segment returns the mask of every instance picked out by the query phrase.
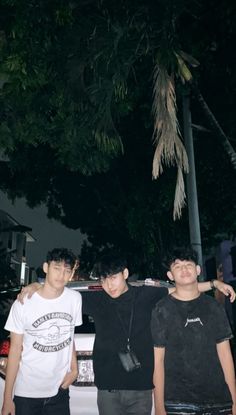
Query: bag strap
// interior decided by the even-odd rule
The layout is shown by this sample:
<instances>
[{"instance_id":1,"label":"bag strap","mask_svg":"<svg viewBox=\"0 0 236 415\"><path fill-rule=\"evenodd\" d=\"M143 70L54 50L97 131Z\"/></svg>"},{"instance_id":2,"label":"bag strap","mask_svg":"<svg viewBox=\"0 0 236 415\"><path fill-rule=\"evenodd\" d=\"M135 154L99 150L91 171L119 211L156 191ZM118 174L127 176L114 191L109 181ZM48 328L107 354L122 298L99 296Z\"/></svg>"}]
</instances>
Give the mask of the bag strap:
<instances>
[{"instance_id":1,"label":"bag strap","mask_svg":"<svg viewBox=\"0 0 236 415\"><path fill-rule=\"evenodd\" d=\"M134 313L134 309L136 297L136 293L134 293L134 296L131 309L131 313L130 317L128 333L127 342L127 349L130 350L130 339L132 327ZM126 329L120 314L117 309L118 308L115 308L116 312L121 324L122 328L126 335Z\"/></svg>"}]
</instances>

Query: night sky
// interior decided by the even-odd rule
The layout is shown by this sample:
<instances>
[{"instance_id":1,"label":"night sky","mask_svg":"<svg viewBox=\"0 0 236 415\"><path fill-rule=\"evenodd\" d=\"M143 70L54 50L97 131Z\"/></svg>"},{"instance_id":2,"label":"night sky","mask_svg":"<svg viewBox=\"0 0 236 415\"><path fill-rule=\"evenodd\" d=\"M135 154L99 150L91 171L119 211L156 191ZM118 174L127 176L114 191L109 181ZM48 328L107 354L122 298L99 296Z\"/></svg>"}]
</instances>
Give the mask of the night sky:
<instances>
[{"instance_id":1,"label":"night sky","mask_svg":"<svg viewBox=\"0 0 236 415\"><path fill-rule=\"evenodd\" d=\"M65 246L66 247L73 250L76 255L80 252L81 243L83 238L79 230L75 231L67 228L56 221L47 218L47 210L45 206L42 206L31 210L26 204L24 199L17 199L13 205L4 194L0 191L0 209L5 211L21 224L32 228L31 234L37 240L27 244L27 262L29 266L36 268L42 264L45 258L47 251L55 247Z\"/></svg>"}]
</instances>

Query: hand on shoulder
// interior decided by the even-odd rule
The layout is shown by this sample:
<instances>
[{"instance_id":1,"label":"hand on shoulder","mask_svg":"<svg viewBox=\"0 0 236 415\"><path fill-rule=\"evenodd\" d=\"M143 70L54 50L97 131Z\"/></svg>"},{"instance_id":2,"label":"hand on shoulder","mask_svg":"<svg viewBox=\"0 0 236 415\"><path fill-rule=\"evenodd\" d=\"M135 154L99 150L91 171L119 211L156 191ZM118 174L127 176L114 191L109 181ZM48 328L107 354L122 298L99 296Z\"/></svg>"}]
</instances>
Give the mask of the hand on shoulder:
<instances>
[{"instance_id":1,"label":"hand on shoulder","mask_svg":"<svg viewBox=\"0 0 236 415\"><path fill-rule=\"evenodd\" d=\"M40 283L36 282L34 283L32 283L22 288L20 293L18 294L17 299L21 304L24 304L24 300L27 296L30 299L34 293L40 289L42 287Z\"/></svg>"}]
</instances>

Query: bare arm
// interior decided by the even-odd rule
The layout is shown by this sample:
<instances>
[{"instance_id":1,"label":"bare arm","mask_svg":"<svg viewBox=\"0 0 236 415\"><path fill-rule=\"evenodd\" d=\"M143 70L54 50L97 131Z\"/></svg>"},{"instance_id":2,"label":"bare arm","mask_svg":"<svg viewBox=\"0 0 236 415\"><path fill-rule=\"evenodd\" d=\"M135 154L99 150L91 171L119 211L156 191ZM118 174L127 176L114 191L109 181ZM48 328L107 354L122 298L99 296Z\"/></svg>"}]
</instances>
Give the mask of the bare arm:
<instances>
[{"instance_id":1,"label":"bare arm","mask_svg":"<svg viewBox=\"0 0 236 415\"><path fill-rule=\"evenodd\" d=\"M2 409L2 415L15 415L15 407L14 403L12 399L13 389L18 370L22 351L23 335L14 333L11 333L11 339L10 350L9 352L6 373L6 379L5 384L4 397Z\"/></svg>"},{"instance_id":2,"label":"bare arm","mask_svg":"<svg viewBox=\"0 0 236 415\"><path fill-rule=\"evenodd\" d=\"M218 289L221 292L226 296L229 296L230 298L230 302L231 302L235 301L236 295L236 294L233 288L228 284L222 282L218 280L213 280L213 282L214 288ZM198 289L200 292L204 292L208 291L212 289L211 285L211 281L207 281L203 282L199 282L198 285ZM174 292L175 291L175 287L173 287L168 289L169 293L170 294Z\"/></svg>"},{"instance_id":3,"label":"bare arm","mask_svg":"<svg viewBox=\"0 0 236 415\"><path fill-rule=\"evenodd\" d=\"M225 380L229 388L231 395L233 403L232 410L232 415L236 415L236 396L235 377L235 373L233 360L231 352L230 345L228 340L227 340L217 344L217 351L218 355L224 374Z\"/></svg>"},{"instance_id":4,"label":"bare arm","mask_svg":"<svg viewBox=\"0 0 236 415\"><path fill-rule=\"evenodd\" d=\"M229 296L231 302L235 301L236 294L234 290L230 285L216 279L215 279L213 280L212 280L214 288L218 289L221 292L226 296ZM211 285L211 281L205 281L207 282L202 282L198 283L198 288L200 292L205 292L212 289Z\"/></svg>"},{"instance_id":5,"label":"bare arm","mask_svg":"<svg viewBox=\"0 0 236 415\"><path fill-rule=\"evenodd\" d=\"M66 389L77 379L78 375L78 366L76 352L75 347L75 343L73 346L72 358L71 365L71 370L65 376L62 382L61 387L64 389Z\"/></svg>"},{"instance_id":6,"label":"bare arm","mask_svg":"<svg viewBox=\"0 0 236 415\"><path fill-rule=\"evenodd\" d=\"M155 415L166 415L166 413L164 403L164 366L165 348L154 347L154 352L155 362L154 369L153 382L155 387L154 392L154 393Z\"/></svg>"}]
</instances>

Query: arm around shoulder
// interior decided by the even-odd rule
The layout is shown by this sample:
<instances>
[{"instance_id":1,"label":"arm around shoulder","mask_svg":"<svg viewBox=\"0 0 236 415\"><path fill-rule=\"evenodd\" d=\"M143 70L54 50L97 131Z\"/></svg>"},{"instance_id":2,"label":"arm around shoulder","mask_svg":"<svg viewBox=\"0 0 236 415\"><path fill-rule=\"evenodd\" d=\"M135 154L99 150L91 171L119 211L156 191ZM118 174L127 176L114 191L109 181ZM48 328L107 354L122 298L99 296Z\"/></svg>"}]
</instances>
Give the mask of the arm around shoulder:
<instances>
[{"instance_id":1,"label":"arm around shoulder","mask_svg":"<svg viewBox=\"0 0 236 415\"><path fill-rule=\"evenodd\" d=\"M229 297L231 302L235 301L236 295L235 291L234 290L230 285L218 280L215 279L210 281L200 282L198 284L198 289L200 292L204 292L208 291L212 289L216 289L223 293L224 295Z\"/></svg>"},{"instance_id":2,"label":"arm around shoulder","mask_svg":"<svg viewBox=\"0 0 236 415\"><path fill-rule=\"evenodd\" d=\"M17 299L19 302L23 304L26 297L31 298L34 293L39 290L42 286L40 283L36 282L34 282L22 288L21 292L18 294Z\"/></svg>"}]
</instances>

